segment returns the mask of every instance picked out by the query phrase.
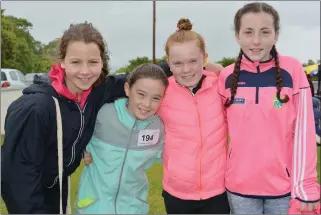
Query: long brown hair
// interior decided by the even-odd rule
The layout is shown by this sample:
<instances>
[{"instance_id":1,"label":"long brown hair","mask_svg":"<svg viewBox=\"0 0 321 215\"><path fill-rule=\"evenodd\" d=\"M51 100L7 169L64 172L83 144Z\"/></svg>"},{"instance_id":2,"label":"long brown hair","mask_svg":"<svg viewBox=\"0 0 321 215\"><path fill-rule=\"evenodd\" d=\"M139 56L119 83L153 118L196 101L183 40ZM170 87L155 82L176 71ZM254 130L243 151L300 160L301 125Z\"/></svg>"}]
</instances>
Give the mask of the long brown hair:
<instances>
[{"instance_id":1,"label":"long brown hair","mask_svg":"<svg viewBox=\"0 0 321 215\"><path fill-rule=\"evenodd\" d=\"M70 42L78 41L82 41L86 43L94 43L98 45L100 52L100 56L102 60L103 64L102 71L100 76L93 86L96 86L103 82L106 78L109 72L108 64L109 58L107 51L107 45L102 36L100 32L90 23L84 22L86 23L72 24L70 25L69 29L66 30L63 35L60 41L59 52L59 58L60 60L64 60L66 55L67 49Z\"/></svg>"},{"instance_id":2,"label":"long brown hair","mask_svg":"<svg viewBox=\"0 0 321 215\"><path fill-rule=\"evenodd\" d=\"M280 28L280 18L278 12L270 5L263 2L256 2L250 3L245 5L245 6L238 10L234 18L234 29L237 34L239 33L241 26L241 19L245 14L250 13L258 13L263 12L272 15L274 23L274 28L275 32L278 32ZM229 107L233 103L237 90L237 84L239 80L240 69L243 52L241 49L235 63L230 91L231 91L231 98L226 100L225 107ZM286 103L290 100L287 94L283 99L280 95L282 89L283 83L280 67L278 55L275 45L272 47L271 54L275 57L276 77L277 99L282 103Z\"/></svg>"}]
</instances>

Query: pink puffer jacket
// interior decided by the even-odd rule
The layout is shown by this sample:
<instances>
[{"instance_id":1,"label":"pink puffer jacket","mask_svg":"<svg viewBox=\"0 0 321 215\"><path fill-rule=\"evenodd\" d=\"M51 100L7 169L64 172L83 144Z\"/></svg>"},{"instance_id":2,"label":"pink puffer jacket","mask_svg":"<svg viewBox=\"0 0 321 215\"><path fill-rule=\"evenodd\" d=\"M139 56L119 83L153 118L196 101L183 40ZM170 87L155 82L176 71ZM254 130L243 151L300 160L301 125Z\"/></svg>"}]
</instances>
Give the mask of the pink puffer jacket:
<instances>
[{"instance_id":1,"label":"pink puffer jacket","mask_svg":"<svg viewBox=\"0 0 321 215\"><path fill-rule=\"evenodd\" d=\"M227 138L227 128L224 117L222 101L218 92L218 80L217 76L204 70L203 74L207 76L203 81L200 89L199 89L194 96L190 90L178 84L173 77L169 78L169 86L161 106L158 113L161 117L165 125L165 144L163 156L164 164L163 187L166 191L177 198L189 200L199 200L209 198L225 192L224 177L226 166Z\"/></svg>"}]
</instances>

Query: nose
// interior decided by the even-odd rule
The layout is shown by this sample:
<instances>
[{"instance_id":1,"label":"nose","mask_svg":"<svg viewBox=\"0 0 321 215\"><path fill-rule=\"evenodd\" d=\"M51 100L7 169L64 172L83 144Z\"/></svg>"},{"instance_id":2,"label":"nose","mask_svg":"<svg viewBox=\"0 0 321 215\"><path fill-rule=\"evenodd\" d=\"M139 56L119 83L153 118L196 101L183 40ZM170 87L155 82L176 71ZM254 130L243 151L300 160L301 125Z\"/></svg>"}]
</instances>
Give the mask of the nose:
<instances>
[{"instance_id":1,"label":"nose","mask_svg":"<svg viewBox=\"0 0 321 215\"><path fill-rule=\"evenodd\" d=\"M151 104L151 100L149 98L145 98L144 100L143 98L142 104L144 108L149 108Z\"/></svg>"},{"instance_id":2,"label":"nose","mask_svg":"<svg viewBox=\"0 0 321 215\"><path fill-rule=\"evenodd\" d=\"M87 76L85 75L88 75L90 72L90 70L87 64L82 64L81 68L80 69L79 74Z\"/></svg>"},{"instance_id":3,"label":"nose","mask_svg":"<svg viewBox=\"0 0 321 215\"><path fill-rule=\"evenodd\" d=\"M189 73L190 69L188 65L189 64L184 64L183 69L183 73Z\"/></svg>"},{"instance_id":4,"label":"nose","mask_svg":"<svg viewBox=\"0 0 321 215\"><path fill-rule=\"evenodd\" d=\"M260 43L260 35L259 34L255 34L253 40L253 44L255 45L259 45Z\"/></svg>"}]
</instances>

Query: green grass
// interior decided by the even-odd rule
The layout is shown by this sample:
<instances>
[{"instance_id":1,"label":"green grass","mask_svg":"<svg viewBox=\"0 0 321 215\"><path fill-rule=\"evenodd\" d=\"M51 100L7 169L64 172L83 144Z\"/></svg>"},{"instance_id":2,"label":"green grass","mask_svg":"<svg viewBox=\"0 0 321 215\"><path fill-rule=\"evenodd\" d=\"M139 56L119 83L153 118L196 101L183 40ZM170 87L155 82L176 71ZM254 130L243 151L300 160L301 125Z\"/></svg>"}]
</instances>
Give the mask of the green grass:
<instances>
[{"instance_id":1,"label":"green grass","mask_svg":"<svg viewBox=\"0 0 321 215\"><path fill-rule=\"evenodd\" d=\"M152 214L166 214L162 196L161 194L162 192L162 173L163 175L162 165L157 163L149 170L147 174L148 176L150 189L149 192L148 201L150 204L150 209L149 213ZM82 169L83 169L83 162L81 165L72 176L72 183L71 198L72 206L76 197L78 184Z\"/></svg>"},{"instance_id":2,"label":"green grass","mask_svg":"<svg viewBox=\"0 0 321 215\"><path fill-rule=\"evenodd\" d=\"M149 180L150 184L149 185L150 189L149 192L148 201L150 204L150 209L149 213L152 214L166 214L162 196L161 194L162 192L162 176L163 172L161 164L156 163L147 173ZM72 176L72 180L71 185L72 183L71 192L71 203L73 207L73 203L76 197L79 179L81 174L82 170L84 167L82 162L80 166L75 172ZM1 197L1 214L8 214L6 208L6 207ZM1 137L1 146L3 141L3 137Z\"/></svg>"},{"instance_id":3,"label":"green grass","mask_svg":"<svg viewBox=\"0 0 321 215\"><path fill-rule=\"evenodd\" d=\"M150 187L148 201L150 204L150 209L149 214L166 214L166 212L164 206L163 199L161 195L162 189L162 165L158 164L155 164L148 172L147 174L149 179L150 185ZM83 163L76 171L72 176L72 177L71 200L73 205L77 192L77 188L80 175L83 168ZM318 180L320 184L320 147L318 147ZM1 198L1 214L7 214L6 208ZM2 137L1 139L1 145L2 143Z\"/></svg>"}]
</instances>

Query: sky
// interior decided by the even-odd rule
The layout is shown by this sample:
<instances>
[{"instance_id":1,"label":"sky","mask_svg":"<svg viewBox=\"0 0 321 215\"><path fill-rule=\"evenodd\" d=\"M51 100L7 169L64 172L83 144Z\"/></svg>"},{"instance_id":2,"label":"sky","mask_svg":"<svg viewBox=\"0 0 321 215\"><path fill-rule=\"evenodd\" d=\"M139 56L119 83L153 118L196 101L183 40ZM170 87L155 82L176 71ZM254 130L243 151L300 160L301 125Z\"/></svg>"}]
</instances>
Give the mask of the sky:
<instances>
[{"instance_id":1,"label":"sky","mask_svg":"<svg viewBox=\"0 0 321 215\"><path fill-rule=\"evenodd\" d=\"M5 15L11 15L29 20L33 25L31 33L35 39L45 43L62 36L63 32L72 24L86 21L90 22L100 31L107 42L110 58L110 66L112 71L127 65L129 60L144 56L152 58L152 20L153 16L152 1L48 1L2 1L1 7L6 10ZM175 31L178 20L183 17L189 18L193 25L193 30L201 34L205 38L208 55L212 61L217 61L225 57L236 57L240 49L235 40L233 28L233 19L237 10L249 1L156 1L156 57L160 58L165 55L164 48L168 36ZM320 58L320 1L275 1L271 2L265 1L274 7L279 13L281 21L281 29L277 49L281 55L289 55L298 59L303 63L311 59L315 61Z\"/></svg>"}]
</instances>

